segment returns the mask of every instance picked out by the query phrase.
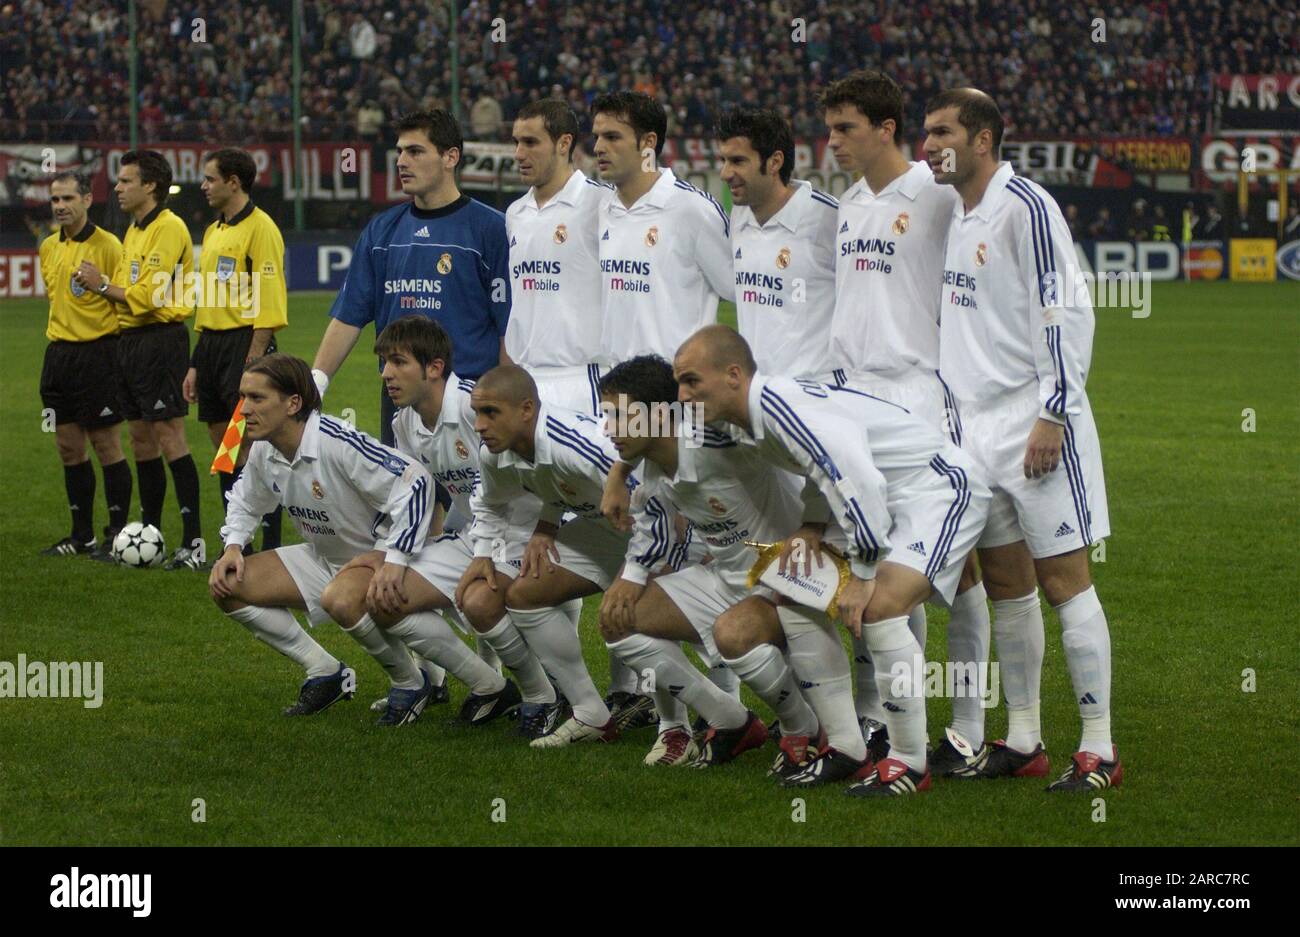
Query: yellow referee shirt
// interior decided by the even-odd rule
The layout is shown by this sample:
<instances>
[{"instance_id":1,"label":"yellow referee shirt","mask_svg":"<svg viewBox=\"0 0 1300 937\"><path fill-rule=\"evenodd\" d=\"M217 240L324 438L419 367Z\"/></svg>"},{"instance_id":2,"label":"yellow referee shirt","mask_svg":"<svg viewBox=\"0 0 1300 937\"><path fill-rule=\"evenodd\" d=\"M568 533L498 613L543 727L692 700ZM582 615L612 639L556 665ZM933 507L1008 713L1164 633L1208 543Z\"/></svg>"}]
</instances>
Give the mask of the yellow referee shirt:
<instances>
[{"instance_id":1,"label":"yellow referee shirt","mask_svg":"<svg viewBox=\"0 0 1300 937\"><path fill-rule=\"evenodd\" d=\"M112 282L126 291L127 306L118 305L119 326L124 330L150 324L182 321L192 314L193 291L188 289L194 271L192 243L185 223L168 209L160 206L129 226L123 242L123 256Z\"/></svg>"},{"instance_id":2,"label":"yellow referee shirt","mask_svg":"<svg viewBox=\"0 0 1300 937\"><path fill-rule=\"evenodd\" d=\"M200 264L201 291L198 298L195 329L219 331L249 326L260 329L279 329L287 325L287 289L284 271L284 242L278 227L269 215L249 202L229 220L220 217L207 228L203 237Z\"/></svg>"},{"instance_id":3,"label":"yellow referee shirt","mask_svg":"<svg viewBox=\"0 0 1300 937\"><path fill-rule=\"evenodd\" d=\"M100 271L115 271L120 264L123 252L122 243L111 233L87 221L81 231L70 239L62 228L42 242L39 249L40 265L50 306L46 337L52 341L87 342L118 332L118 318L113 304L108 298L73 281L73 275L84 260L90 260Z\"/></svg>"}]
</instances>

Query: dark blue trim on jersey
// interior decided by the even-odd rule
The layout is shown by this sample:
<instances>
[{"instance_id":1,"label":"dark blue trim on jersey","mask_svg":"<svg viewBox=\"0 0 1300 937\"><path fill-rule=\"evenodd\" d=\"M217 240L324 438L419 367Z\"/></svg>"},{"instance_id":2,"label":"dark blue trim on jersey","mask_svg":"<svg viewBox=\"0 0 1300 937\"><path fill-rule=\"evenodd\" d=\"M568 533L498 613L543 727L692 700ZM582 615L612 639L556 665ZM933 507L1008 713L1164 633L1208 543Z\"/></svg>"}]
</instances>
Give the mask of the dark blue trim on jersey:
<instances>
[{"instance_id":1,"label":"dark blue trim on jersey","mask_svg":"<svg viewBox=\"0 0 1300 937\"><path fill-rule=\"evenodd\" d=\"M762 408L797 442L805 449L813 460L828 476L833 482L837 482L843 477L838 468L812 432L798 417L786 401L765 385L761 392ZM856 499L847 497L846 502L851 519L854 523L856 544L865 563L875 562L879 552L879 546Z\"/></svg>"},{"instance_id":2,"label":"dark blue trim on jersey","mask_svg":"<svg viewBox=\"0 0 1300 937\"><path fill-rule=\"evenodd\" d=\"M350 445L369 461L383 468L396 476L400 476L408 465L407 461L398 456L395 451L388 451L368 442L361 434L346 429L330 420L322 418L319 424L322 434Z\"/></svg>"},{"instance_id":3,"label":"dark blue trim on jersey","mask_svg":"<svg viewBox=\"0 0 1300 937\"><path fill-rule=\"evenodd\" d=\"M370 536L372 540L378 538L378 529L382 522L386 516L384 512L380 511L376 513L371 529Z\"/></svg>"},{"instance_id":4,"label":"dark blue trim on jersey","mask_svg":"<svg viewBox=\"0 0 1300 937\"><path fill-rule=\"evenodd\" d=\"M960 445L962 440L962 430L959 411L954 397L940 373L936 370L935 374L943 389L946 410L951 414L951 420L947 421L949 429L949 437L955 444Z\"/></svg>"},{"instance_id":5,"label":"dark blue trim on jersey","mask_svg":"<svg viewBox=\"0 0 1300 937\"><path fill-rule=\"evenodd\" d=\"M680 571L688 558L690 546L693 540L694 525L688 519L684 539L678 541L670 553L668 562L675 571Z\"/></svg>"},{"instance_id":6,"label":"dark blue trim on jersey","mask_svg":"<svg viewBox=\"0 0 1300 937\"><path fill-rule=\"evenodd\" d=\"M1052 412L1064 415L1066 403L1066 380L1061 343L1061 327L1057 325L1047 327L1046 341L1057 372L1056 387L1055 391L1046 404L1046 409Z\"/></svg>"},{"instance_id":7,"label":"dark blue trim on jersey","mask_svg":"<svg viewBox=\"0 0 1300 937\"><path fill-rule=\"evenodd\" d=\"M709 448L727 448L734 447L738 444L733 437L726 433L712 428L706 425L702 427L702 433L700 437L703 446Z\"/></svg>"},{"instance_id":8,"label":"dark blue trim on jersey","mask_svg":"<svg viewBox=\"0 0 1300 937\"><path fill-rule=\"evenodd\" d=\"M846 384L840 385L825 384L824 386L833 391L850 393L890 405L899 409L910 414L910 410L892 401L886 400L861 390L851 387Z\"/></svg>"},{"instance_id":9,"label":"dark blue trim on jersey","mask_svg":"<svg viewBox=\"0 0 1300 937\"><path fill-rule=\"evenodd\" d=\"M835 369L831 372L836 384L832 385L828 384L828 386L839 387L843 386L847 384L847 375L845 369Z\"/></svg>"},{"instance_id":10,"label":"dark blue trim on jersey","mask_svg":"<svg viewBox=\"0 0 1300 937\"><path fill-rule=\"evenodd\" d=\"M707 200L714 208L722 220L724 225L724 231L729 237L730 229L730 224L729 217L718 201L710 194L683 180L678 179L674 179L674 185L679 188L699 195Z\"/></svg>"},{"instance_id":11,"label":"dark blue trim on jersey","mask_svg":"<svg viewBox=\"0 0 1300 937\"><path fill-rule=\"evenodd\" d=\"M838 201L833 197L828 194L820 192L814 188L810 193L812 198L829 206L838 209L839 205Z\"/></svg>"},{"instance_id":12,"label":"dark blue trim on jersey","mask_svg":"<svg viewBox=\"0 0 1300 937\"><path fill-rule=\"evenodd\" d=\"M1081 534L1085 546L1093 543L1090 526L1091 514L1087 506L1087 500L1081 464L1076 448L1073 427L1067 417L1065 425L1065 432L1062 456Z\"/></svg>"},{"instance_id":13,"label":"dark blue trim on jersey","mask_svg":"<svg viewBox=\"0 0 1300 937\"><path fill-rule=\"evenodd\" d=\"M1040 305L1046 305L1044 284L1046 274L1056 274L1055 255L1046 205L1038 194L1022 179L1013 176L1007 183L1007 188L1024 202L1029 209L1032 239L1034 247ZM1057 284L1058 296L1061 285Z\"/></svg>"},{"instance_id":14,"label":"dark blue trim on jersey","mask_svg":"<svg viewBox=\"0 0 1300 937\"><path fill-rule=\"evenodd\" d=\"M599 383L601 378L599 365L592 363L587 366L587 374L590 387L592 407L592 413L597 416L601 415Z\"/></svg>"},{"instance_id":15,"label":"dark blue trim on jersey","mask_svg":"<svg viewBox=\"0 0 1300 937\"><path fill-rule=\"evenodd\" d=\"M931 556L925 569L925 576L932 581L945 566L948 554L964 513L970 502L971 498L967 477L964 471L945 462L940 456L936 455L930 462L930 468L946 478L956 493L943 522L938 539L933 547Z\"/></svg>"},{"instance_id":16,"label":"dark blue trim on jersey","mask_svg":"<svg viewBox=\"0 0 1300 937\"><path fill-rule=\"evenodd\" d=\"M584 176L584 181L589 185L599 188L609 190L614 190L615 186L611 184L598 181Z\"/></svg>"},{"instance_id":17,"label":"dark blue trim on jersey","mask_svg":"<svg viewBox=\"0 0 1300 937\"><path fill-rule=\"evenodd\" d=\"M596 445L576 431L553 418L548 416L546 429L548 434L552 439L563 443L575 451L581 452L590 461L602 470L603 474L608 474L613 465L613 461L600 450Z\"/></svg>"},{"instance_id":18,"label":"dark blue trim on jersey","mask_svg":"<svg viewBox=\"0 0 1300 937\"><path fill-rule=\"evenodd\" d=\"M663 559L668 550L668 516L666 511L656 498L652 497L647 500L645 508L646 513L654 519L651 528L652 543L646 552L636 559L636 564L652 570L655 563Z\"/></svg>"},{"instance_id":19,"label":"dark blue trim on jersey","mask_svg":"<svg viewBox=\"0 0 1300 937\"><path fill-rule=\"evenodd\" d=\"M476 384L477 383L473 380L462 378L458 378L458 385L459 389L466 393L472 393L472 392Z\"/></svg>"},{"instance_id":20,"label":"dark blue trim on jersey","mask_svg":"<svg viewBox=\"0 0 1300 937\"><path fill-rule=\"evenodd\" d=\"M427 507L428 497L427 477L419 477L411 488L411 497L408 503L408 526L395 542L394 547L407 555L415 551L415 538Z\"/></svg>"}]
</instances>

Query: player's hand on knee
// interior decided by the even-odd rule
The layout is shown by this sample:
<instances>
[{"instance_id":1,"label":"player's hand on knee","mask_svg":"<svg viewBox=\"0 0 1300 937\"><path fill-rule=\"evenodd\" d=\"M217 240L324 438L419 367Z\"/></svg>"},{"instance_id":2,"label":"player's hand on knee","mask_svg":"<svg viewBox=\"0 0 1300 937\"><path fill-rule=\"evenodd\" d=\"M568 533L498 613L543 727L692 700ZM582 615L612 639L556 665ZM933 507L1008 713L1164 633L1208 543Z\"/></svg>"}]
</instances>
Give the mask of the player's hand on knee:
<instances>
[{"instance_id":1,"label":"player's hand on knee","mask_svg":"<svg viewBox=\"0 0 1300 937\"><path fill-rule=\"evenodd\" d=\"M521 567L520 579L531 573L534 579L539 578L544 567L547 572L553 573L555 569L554 563L560 560L553 535L536 531L530 539L525 549Z\"/></svg>"},{"instance_id":2,"label":"player's hand on knee","mask_svg":"<svg viewBox=\"0 0 1300 937\"><path fill-rule=\"evenodd\" d=\"M797 568L799 563L803 562L805 575L811 575L815 559L817 568L822 568L824 562L821 550L822 536L826 525L805 524L791 536L786 539L779 559L779 572L784 575L792 559Z\"/></svg>"},{"instance_id":3,"label":"player's hand on knee","mask_svg":"<svg viewBox=\"0 0 1300 937\"><path fill-rule=\"evenodd\" d=\"M384 564L384 552L376 550L361 554L348 562L340 569L340 573L354 569L364 568L376 573Z\"/></svg>"},{"instance_id":4,"label":"player's hand on knee","mask_svg":"<svg viewBox=\"0 0 1300 937\"><path fill-rule=\"evenodd\" d=\"M493 592L499 591L495 566L491 558L479 557L472 560L462 575L454 596L455 605L459 608L463 608L467 591L473 583L480 580L484 581Z\"/></svg>"},{"instance_id":5,"label":"player's hand on knee","mask_svg":"<svg viewBox=\"0 0 1300 937\"><path fill-rule=\"evenodd\" d=\"M1054 471L1059 465L1064 435L1064 427L1052 421L1040 418L1035 423L1030 433L1024 459L1024 473L1026 478L1033 479L1044 477Z\"/></svg>"},{"instance_id":6,"label":"player's hand on knee","mask_svg":"<svg viewBox=\"0 0 1300 937\"><path fill-rule=\"evenodd\" d=\"M367 605L372 605L381 612L390 615L399 613L405 606L407 599L404 588L404 583L407 567L401 564L385 563L372 579L367 592Z\"/></svg>"},{"instance_id":7,"label":"player's hand on knee","mask_svg":"<svg viewBox=\"0 0 1300 937\"><path fill-rule=\"evenodd\" d=\"M839 597L838 604L842 620L855 637L861 637L862 629L865 622L866 612L876 588L875 579L865 580L852 576Z\"/></svg>"},{"instance_id":8,"label":"player's hand on knee","mask_svg":"<svg viewBox=\"0 0 1300 937\"><path fill-rule=\"evenodd\" d=\"M236 583L242 583L244 571L244 559L241 550L236 546L229 546L222 554L214 564L210 574L209 583L211 595L215 599L232 597L235 591L232 584L227 580L233 575Z\"/></svg>"},{"instance_id":9,"label":"player's hand on knee","mask_svg":"<svg viewBox=\"0 0 1300 937\"><path fill-rule=\"evenodd\" d=\"M190 367L187 371L183 381L182 390L183 396L186 401L190 403L197 403L196 387L197 373L195 367Z\"/></svg>"},{"instance_id":10,"label":"player's hand on knee","mask_svg":"<svg viewBox=\"0 0 1300 937\"><path fill-rule=\"evenodd\" d=\"M600 622L602 630L607 640L618 640L630 634L635 626L635 606L645 589L643 585L620 578L614 582L604 594L600 610Z\"/></svg>"}]
</instances>

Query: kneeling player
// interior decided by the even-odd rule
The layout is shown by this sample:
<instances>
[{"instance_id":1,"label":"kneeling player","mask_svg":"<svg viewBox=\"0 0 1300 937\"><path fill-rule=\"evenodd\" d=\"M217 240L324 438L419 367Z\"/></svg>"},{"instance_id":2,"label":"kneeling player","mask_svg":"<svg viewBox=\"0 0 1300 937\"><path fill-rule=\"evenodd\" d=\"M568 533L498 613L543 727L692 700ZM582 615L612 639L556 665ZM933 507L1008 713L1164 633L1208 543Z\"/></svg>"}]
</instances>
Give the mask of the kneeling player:
<instances>
[{"instance_id":1,"label":"kneeling player","mask_svg":"<svg viewBox=\"0 0 1300 937\"><path fill-rule=\"evenodd\" d=\"M692 565L646 584L651 571L637 561L635 545L629 550L620 579L606 591L601 612L601 630L610 646L635 673L654 672L654 697L660 717L660 734L645 763L674 765L689 762L696 746L686 726L688 704L709 723L695 767L721 764L767 741L763 723L734 697L718 688L687 660L677 641L702 646L710 657L719 657L777 713L782 734L779 752L770 774L784 776L803 766L825 738L782 653L785 642L779 626L714 630L717 617L748 595L747 575L758 555L746 541L774 542L796 527L802 511L792 477L740 452L733 437L712 428L684 426L670 416L678 387L666 360L646 355L617 365L600 383L610 434L622 460L609 475L603 506L614 523L622 522L629 499L625 482L634 463L641 462L642 480L661 502L671 503L703 539L713 559L706 565ZM650 534L654 516L643 510L634 516L644 541Z\"/></svg>"},{"instance_id":2,"label":"kneeling player","mask_svg":"<svg viewBox=\"0 0 1300 937\"><path fill-rule=\"evenodd\" d=\"M413 554L427 537L432 482L419 464L319 411L320 397L306 362L284 354L272 354L248 365L240 382L247 436L252 442L246 468L232 492L222 537L226 548L210 574L210 592L218 606L275 649L302 666L308 675L295 705L285 710L286 715L311 715L354 693L356 675L314 641L296 622L289 608L305 609L313 626L328 618L319 600L327 584L351 558L377 547L384 548L386 561L375 578L378 589L400 589ZM400 725L417 718L429 698L429 680L414 664L405 646L365 615L337 622L378 662L391 679L390 705L380 725ZM241 553L265 515L279 504L286 508L305 542L244 558ZM374 531L384 516L392 519L388 535L376 544Z\"/></svg>"},{"instance_id":3,"label":"kneeling player","mask_svg":"<svg viewBox=\"0 0 1300 937\"><path fill-rule=\"evenodd\" d=\"M321 603L332 616L356 617L368 610L378 623L420 656L461 679L472 691L460 709L460 719L472 725L481 725L519 706L521 699L517 686L469 650L439 611L457 615L452 600L461 576L473 558L467 537L456 531L429 540L413 559L402 589L377 588L373 577L383 563L383 554L373 551L355 559L326 587ZM385 388L397 410L392 424L397 449L421 462L453 500L456 516L470 518L469 499L479 475L479 442L469 401L473 383L458 379L451 370L453 351L449 337L437 322L421 317L404 317L389 324L376 342ZM535 657L506 620L501 592L485 589L467 598L476 619L489 624L489 632L479 640L502 645L505 658L524 686L522 731L533 738L554 726L557 705L549 682ZM515 504L515 566L541 505L530 496Z\"/></svg>"},{"instance_id":4,"label":"kneeling player","mask_svg":"<svg viewBox=\"0 0 1300 937\"><path fill-rule=\"evenodd\" d=\"M739 444L775 466L803 475L819 490L848 539L853 575L838 599L846 626L866 641L887 715L889 751L869 755L860 734L841 734L843 708L853 701L842 694L829 702L831 711L818 713L827 728L831 749L784 783L796 785L860 778L849 792L864 796L912 793L929 788L923 690L918 675L923 652L908 626L909 612L935 594L951 605L965 557L982 531L991 494L971 471L969 459L932 427L900 407L850 389L757 374L748 344L730 329L716 325L700 330L679 349L674 366L683 401L702 404L707 420L735 423ZM826 641L820 627L787 629L792 657L814 670L799 670L802 680L815 684L827 678L838 686L843 652L838 640ZM791 540L808 544L808 563L817 555L828 516L818 517L808 501L803 525ZM728 619L750 615L778 619L776 608L753 598L722 617L719 630L735 624ZM815 654L802 655L798 646L811 634L820 646ZM909 546L891 551L891 541Z\"/></svg>"},{"instance_id":5,"label":"kneeling player","mask_svg":"<svg viewBox=\"0 0 1300 937\"><path fill-rule=\"evenodd\" d=\"M481 454L481 483L470 503L475 522L471 530L475 560L464 573L455 598L480 633L484 629L468 605L474 588L502 591L493 559L512 537L511 503L531 492L542 500L541 514L525 549L519 576L503 589L510 618L573 707L573 716L554 732L529 743L535 747L557 747L588 740L612 740L636 712L629 707L613 713L598 693L586 667L576 629L561 605L606 589L618 574L630 538L607 523L599 509L606 478L617 456L592 416L540 405L533 379L521 368L509 364L487 372L475 387L471 397L478 432L487 451ZM671 516L652 498L647 510L659 512L652 539L639 559L650 568L663 563L671 547ZM572 512L577 518L560 526L563 513Z\"/></svg>"}]
</instances>

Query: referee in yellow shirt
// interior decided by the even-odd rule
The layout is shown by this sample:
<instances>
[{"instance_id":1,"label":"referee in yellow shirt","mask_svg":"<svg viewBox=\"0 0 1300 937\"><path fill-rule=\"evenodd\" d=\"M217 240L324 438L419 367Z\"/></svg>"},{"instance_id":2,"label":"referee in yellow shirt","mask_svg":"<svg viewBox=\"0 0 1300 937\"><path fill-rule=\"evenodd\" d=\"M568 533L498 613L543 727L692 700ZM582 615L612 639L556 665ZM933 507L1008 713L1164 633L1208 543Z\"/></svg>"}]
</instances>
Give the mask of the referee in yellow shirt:
<instances>
[{"instance_id":1,"label":"referee in yellow shirt","mask_svg":"<svg viewBox=\"0 0 1300 937\"><path fill-rule=\"evenodd\" d=\"M92 202L90 181L69 170L54 175L50 185L51 208L58 231L42 241L39 250L41 270L50 304L46 348L40 383L42 406L54 412L55 440L64 468L65 486L72 516L72 534L41 552L49 556L87 555L109 561L112 540L127 521L132 492L132 476L121 447L119 427L123 419L118 401L119 381L116 354L118 323L112 302L80 285L74 275L83 260L114 270L122 257L122 244L112 233L91 223L87 214ZM87 452L88 437L101 466L109 518L102 543L94 537L93 510L96 480Z\"/></svg>"},{"instance_id":2,"label":"referee in yellow shirt","mask_svg":"<svg viewBox=\"0 0 1300 937\"><path fill-rule=\"evenodd\" d=\"M287 324L287 288L285 278L283 236L270 216L252 203L249 193L257 176L253 157L241 149L227 148L210 153L204 161L202 190L218 217L203 233L195 327L198 337L183 388L187 402L197 403L199 420L207 424L214 449L218 449L229 420L240 397L239 384L245 366L254 359L275 351L274 333ZM262 550L280 547L280 507L262 519ZM243 446L235 473L219 473L223 508L247 458L248 446Z\"/></svg>"},{"instance_id":3,"label":"referee in yellow shirt","mask_svg":"<svg viewBox=\"0 0 1300 937\"><path fill-rule=\"evenodd\" d=\"M182 521L183 541L163 568L202 570L208 566L201 532L198 473L187 444L184 421L189 408L181 391L189 361L189 333L183 321L191 315L193 296L187 288L193 277L193 247L185 222L165 207L172 180L172 171L162 154L148 149L124 153L115 187L122 210L133 219L124 238L123 257L110 282L93 262L83 261L77 274L82 285L116 302L119 322L118 358L121 380L120 403L129 425L144 523L160 527L167 484L163 457L171 471Z\"/></svg>"}]
</instances>

